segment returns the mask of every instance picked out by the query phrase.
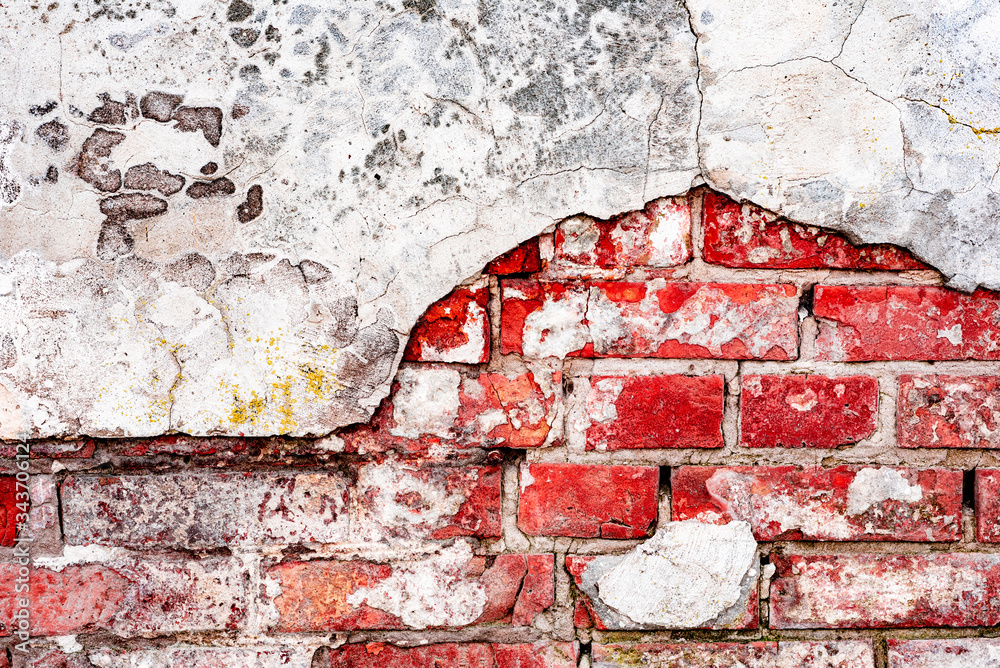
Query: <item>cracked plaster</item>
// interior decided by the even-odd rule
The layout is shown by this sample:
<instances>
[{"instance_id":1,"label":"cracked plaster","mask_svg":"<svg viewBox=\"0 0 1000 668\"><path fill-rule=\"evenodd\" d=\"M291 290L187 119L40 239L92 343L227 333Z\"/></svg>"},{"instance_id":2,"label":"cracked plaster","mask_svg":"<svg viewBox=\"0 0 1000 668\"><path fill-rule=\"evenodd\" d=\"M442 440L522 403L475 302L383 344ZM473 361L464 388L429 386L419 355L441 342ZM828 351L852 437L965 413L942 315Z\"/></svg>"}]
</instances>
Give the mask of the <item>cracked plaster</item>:
<instances>
[{"instance_id":1,"label":"cracked plaster","mask_svg":"<svg viewBox=\"0 0 1000 668\"><path fill-rule=\"evenodd\" d=\"M0 6L0 74L7 91L0 101L0 339L6 347L0 377L0 437L141 436L177 431L195 434L321 434L367 417L386 392L410 328L423 310L494 257L558 220L582 212L604 218L703 183L801 222L843 230L857 240L905 245L948 275L957 288L1000 287L1000 266L994 258L998 146L994 32L1000 9L987 3L884 0L785 3L761 0L696 0L662 3L403 0L283 4L210 0L139 5L107 2Z\"/></svg>"}]
</instances>

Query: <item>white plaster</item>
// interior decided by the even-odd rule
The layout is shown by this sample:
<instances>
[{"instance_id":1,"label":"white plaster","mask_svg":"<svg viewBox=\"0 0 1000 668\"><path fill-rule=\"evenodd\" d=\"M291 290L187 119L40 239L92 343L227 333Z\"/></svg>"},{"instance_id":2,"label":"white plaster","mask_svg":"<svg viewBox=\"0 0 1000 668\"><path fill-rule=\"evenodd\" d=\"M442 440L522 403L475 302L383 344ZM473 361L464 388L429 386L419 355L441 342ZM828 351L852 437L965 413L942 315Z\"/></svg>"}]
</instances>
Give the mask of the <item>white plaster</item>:
<instances>
[{"instance_id":1,"label":"white plaster","mask_svg":"<svg viewBox=\"0 0 1000 668\"><path fill-rule=\"evenodd\" d=\"M461 377L457 370L445 368L407 368L400 371L397 377L400 387L393 400L395 425L390 431L393 435L408 438L419 438L424 433L444 437L451 436L460 405L459 392Z\"/></svg>"},{"instance_id":2,"label":"white plaster","mask_svg":"<svg viewBox=\"0 0 1000 668\"><path fill-rule=\"evenodd\" d=\"M737 603L743 595L741 584L749 571L754 567L757 545L746 522L737 521L721 526L690 520L681 522L669 522L659 528L654 536L631 551L600 579L598 586L600 600L611 609L637 624L671 628L695 628L706 623Z\"/></svg>"}]
</instances>

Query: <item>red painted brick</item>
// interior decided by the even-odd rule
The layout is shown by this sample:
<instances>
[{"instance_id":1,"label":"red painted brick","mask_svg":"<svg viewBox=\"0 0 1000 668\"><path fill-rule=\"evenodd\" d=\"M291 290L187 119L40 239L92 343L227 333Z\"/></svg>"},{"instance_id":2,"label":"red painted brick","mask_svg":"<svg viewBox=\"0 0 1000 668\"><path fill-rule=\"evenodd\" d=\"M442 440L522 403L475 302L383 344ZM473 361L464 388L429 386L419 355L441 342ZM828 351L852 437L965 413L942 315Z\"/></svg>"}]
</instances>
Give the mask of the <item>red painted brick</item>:
<instances>
[{"instance_id":1,"label":"red painted brick","mask_svg":"<svg viewBox=\"0 0 1000 668\"><path fill-rule=\"evenodd\" d=\"M947 448L1000 448L1000 380L995 376L907 375L899 376L899 389L897 405L897 439L900 447Z\"/></svg>"},{"instance_id":2,"label":"red painted brick","mask_svg":"<svg viewBox=\"0 0 1000 668\"><path fill-rule=\"evenodd\" d=\"M872 286L868 287L818 286L815 290L814 313L820 320L820 329L816 344L817 359L841 361L1000 359L1000 302L996 293L980 290L970 295L944 288L904 286Z\"/></svg>"},{"instance_id":3,"label":"red painted brick","mask_svg":"<svg viewBox=\"0 0 1000 668\"><path fill-rule=\"evenodd\" d=\"M244 625L247 603L246 581L247 571L237 559L205 558L195 561L123 561L99 565L70 565L59 571L35 567L30 574L31 635L65 635L105 630L123 636L194 631L218 631L239 629ZM1 564L0 570L0 620L3 634L10 635L17 599L25 594L14 592L19 567L14 564Z\"/></svg>"},{"instance_id":4,"label":"red painted brick","mask_svg":"<svg viewBox=\"0 0 1000 668\"><path fill-rule=\"evenodd\" d=\"M27 490L23 485L19 491L15 476L0 476L0 546L7 547L13 546L18 532L18 526L27 522L30 509L30 501L27 497ZM25 531L26 536L32 532Z\"/></svg>"},{"instance_id":5,"label":"red painted brick","mask_svg":"<svg viewBox=\"0 0 1000 668\"><path fill-rule=\"evenodd\" d=\"M971 553L936 553L925 555L902 555L772 556L771 561L776 566L778 578L772 581L770 595L770 620L772 628L782 629L805 628L877 628L933 626L950 627L994 626L1000 622L1000 555Z\"/></svg>"},{"instance_id":6,"label":"red painted brick","mask_svg":"<svg viewBox=\"0 0 1000 668\"><path fill-rule=\"evenodd\" d=\"M974 482L975 501L976 535L978 541L995 543L1000 542L1000 469L976 469Z\"/></svg>"},{"instance_id":7,"label":"red painted brick","mask_svg":"<svg viewBox=\"0 0 1000 668\"><path fill-rule=\"evenodd\" d=\"M445 298L431 305L414 326L410 333L410 338L404 353L404 360L425 362L484 363L489 361L490 339L490 325L488 312L489 292L488 282L484 278L472 286L457 288Z\"/></svg>"},{"instance_id":8,"label":"red painted brick","mask_svg":"<svg viewBox=\"0 0 1000 668\"><path fill-rule=\"evenodd\" d=\"M797 357L798 335L798 303L795 286L667 282L657 279L647 282L607 282L583 283L546 283L524 280L507 280L502 283L501 345L503 353L520 353L533 357L632 357L758 359L788 360Z\"/></svg>"},{"instance_id":9,"label":"red painted brick","mask_svg":"<svg viewBox=\"0 0 1000 668\"><path fill-rule=\"evenodd\" d=\"M593 645L593 668L760 668L874 668L874 650L870 640L841 640L820 642L797 641L736 643L634 644Z\"/></svg>"},{"instance_id":10,"label":"red painted brick","mask_svg":"<svg viewBox=\"0 0 1000 668\"><path fill-rule=\"evenodd\" d=\"M130 476L84 476L67 478L61 488L64 528L67 543L73 545L97 544L130 547L174 547L192 549L245 545L288 544L308 542L334 543L348 541L348 481L338 473L291 474L238 472L232 473L211 472Z\"/></svg>"},{"instance_id":11,"label":"red painted brick","mask_svg":"<svg viewBox=\"0 0 1000 668\"><path fill-rule=\"evenodd\" d=\"M724 378L719 375L695 377L679 375L659 376L595 376L590 379L584 416L586 427L586 449L591 450L608 450L650 448L720 448L724 445L721 427L724 407Z\"/></svg>"},{"instance_id":12,"label":"red painted brick","mask_svg":"<svg viewBox=\"0 0 1000 668\"><path fill-rule=\"evenodd\" d=\"M553 555L499 554L488 568L486 559L456 548L425 560L384 564L362 561L328 561L286 562L267 567L265 576L277 585L278 594L272 601L279 619L274 630L285 632L456 627L497 622L518 626L530 624L536 615L551 604L546 591L554 592ZM405 608L394 608L387 600L398 601L401 594Z\"/></svg>"},{"instance_id":13,"label":"red painted brick","mask_svg":"<svg viewBox=\"0 0 1000 668\"><path fill-rule=\"evenodd\" d=\"M607 220L600 220L583 215L570 218L559 225L554 236L554 257L546 268L545 275L552 278L591 278L620 279L637 269L655 270L679 266L689 262L692 257L690 229L691 218L690 205L687 198L663 198L649 202L644 209L627 213Z\"/></svg>"},{"instance_id":14,"label":"red painted brick","mask_svg":"<svg viewBox=\"0 0 1000 668\"><path fill-rule=\"evenodd\" d=\"M647 537L656 523L659 470L655 467L579 465L575 464L522 464L521 471L518 525L528 535L595 537L623 539Z\"/></svg>"},{"instance_id":15,"label":"red painted brick","mask_svg":"<svg viewBox=\"0 0 1000 668\"><path fill-rule=\"evenodd\" d=\"M442 539L464 536L500 538L500 467L463 466L459 467L421 467L391 462L358 465L351 509L351 533L354 540L367 542Z\"/></svg>"},{"instance_id":16,"label":"red painted brick","mask_svg":"<svg viewBox=\"0 0 1000 668\"><path fill-rule=\"evenodd\" d=\"M402 368L398 374L391 397L385 401L368 424L351 427L340 433L346 452L373 453L395 450L421 454L452 449L495 447L528 448L551 445L559 441L562 432L557 418L561 415L561 372L542 363L529 363L524 373L503 373L465 374L454 368L432 365Z\"/></svg>"},{"instance_id":17,"label":"red painted brick","mask_svg":"<svg viewBox=\"0 0 1000 668\"><path fill-rule=\"evenodd\" d=\"M611 568L617 565L618 557L614 555L590 556L567 555L565 565L577 588L574 613L574 624L576 628L595 628L602 631L644 630L630 620L623 619L609 608L601 603L598 596L598 584L602 576ZM704 629L734 629L738 630L757 629L759 624L758 591L756 578L742 600L719 615L714 624ZM645 630L656 630L658 627L649 627Z\"/></svg>"},{"instance_id":18,"label":"red painted brick","mask_svg":"<svg viewBox=\"0 0 1000 668\"><path fill-rule=\"evenodd\" d=\"M740 444L749 447L805 447L832 448L855 443L871 435L877 427L879 385L875 378L860 376L828 377L811 375L767 376L747 375L742 377L740 403L741 409Z\"/></svg>"},{"instance_id":19,"label":"red painted brick","mask_svg":"<svg viewBox=\"0 0 1000 668\"><path fill-rule=\"evenodd\" d=\"M330 652L330 668L536 668L576 668L579 653L574 643L564 642L538 642L520 644L450 643L407 648L381 643L353 644L344 645Z\"/></svg>"},{"instance_id":20,"label":"red painted brick","mask_svg":"<svg viewBox=\"0 0 1000 668\"><path fill-rule=\"evenodd\" d=\"M844 236L825 229L776 220L774 215L748 203L742 205L718 193L706 192L703 201L704 248L703 255L706 262L736 268L789 268L800 269L817 268L902 271L929 268L900 248L886 244L874 245L852 245Z\"/></svg>"},{"instance_id":21,"label":"red painted brick","mask_svg":"<svg viewBox=\"0 0 1000 668\"><path fill-rule=\"evenodd\" d=\"M958 541L961 537L962 491L963 475L961 470L846 466L833 468L784 466L768 467L737 466L733 467L678 467L671 471L672 520L692 520L723 525L733 520L748 521L758 541L787 540L866 541Z\"/></svg>"},{"instance_id":22,"label":"red painted brick","mask_svg":"<svg viewBox=\"0 0 1000 668\"><path fill-rule=\"evenodd\" d=\"M513 249L491 261L484 269L484 273L504 276L518 274L535 273L541 270L541 263L539 249L539 240L537 236L524 242Z\"/></svg>"},{"instance_id":23,"label":"red painted brick","mask_svg":"<svg viewBox=\"0 0 1000 668\"><path fill-rule=\"evenodd\" d=\"M992 638L922 639L909 640L890 638L888 642L888 668L992 668L997 665L1000 654L1000 639Z\"/></svg>"}]
</instances>

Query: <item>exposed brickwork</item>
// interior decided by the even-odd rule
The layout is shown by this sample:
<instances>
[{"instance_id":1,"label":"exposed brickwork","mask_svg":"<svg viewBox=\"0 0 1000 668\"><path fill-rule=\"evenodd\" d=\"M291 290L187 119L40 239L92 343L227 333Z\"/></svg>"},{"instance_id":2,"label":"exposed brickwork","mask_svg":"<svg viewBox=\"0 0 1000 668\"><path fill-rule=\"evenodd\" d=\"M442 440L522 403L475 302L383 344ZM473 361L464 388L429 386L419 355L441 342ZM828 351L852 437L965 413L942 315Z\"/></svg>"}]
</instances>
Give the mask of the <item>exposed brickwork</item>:
<instances>
[{"instance_id":1,"label":"exposed brickwork","mask_svg":"<svg viewBox=\"0 0 1000 668\"><path fill-rule=\"evenodd\" d=\"M198 668L470 667L481 668L946 668L987 665L998 651L994 639L974 637L1000 622L1000 363L1000 313L994 293L963 294L941 287L942 279L896 247L853 247L844 236L791 223L705 190L604 220L576 215L496 259L429 308L412 332L390 390L368 422L309 437L248 438L238 432L199 437L176 433L145 439L87 438L0 446L0 650L10 649L14 667L183 666ZM21 561L31 585L31 648L18 654ZM32 537L29 559L11 549L23 512ZM345 375L329 381L331 393L351 394L358 379ZM325 281L307 261L292 276ZM0 362L18 353L0 336ZM245 3L233 3L227 14L252 16Z\"/></svg>"}]
</instances>

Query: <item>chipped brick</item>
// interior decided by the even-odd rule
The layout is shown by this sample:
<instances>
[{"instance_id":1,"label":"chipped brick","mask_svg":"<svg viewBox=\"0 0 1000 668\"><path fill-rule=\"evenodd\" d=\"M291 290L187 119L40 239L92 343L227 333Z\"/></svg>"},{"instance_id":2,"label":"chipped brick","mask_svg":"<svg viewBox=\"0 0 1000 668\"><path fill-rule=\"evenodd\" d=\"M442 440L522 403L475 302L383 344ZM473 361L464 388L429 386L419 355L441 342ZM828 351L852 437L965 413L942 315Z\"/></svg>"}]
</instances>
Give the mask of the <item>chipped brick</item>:
<instances>
[{"instance_id":1,"label":"chipped brick","mask_svg":"<svg viewBox=\"0 0 1000 668\"><path fill-rule=\"evenodd\" d=\"M843 466L833 468L784 466L766 467L761 466L705 467L684 466L671 470L672 519L724 524L734 520L749 522L757 541L790 540L862 541L958 541L961 537L962 495L962 471L945 469L912 469L883 467Z\"/></svg>"},{"instance_id":2,"label":"chipped brick","mask_svg":"<svg viewBox=\"0 0 1000 668\"><path fill-rule=\"evenodd\" d=\"M905 639L889 638L888 642L888 668L990 668L997 665L997 658L1000 654L1000 639L992 638L920 639Z\"/></svg>"},{"instance_id":3,"label":"chipped brick","mask_svg":"<svg viewBox=\"0 0 1000 668\"><path fill-rule=\"evenodd\" d=\"M518 526L529 535L596 537L619 539L642 538L650 535L656 522L659 470L655 467L582 465L577 464L523 464L520 473L521 490L518 511Z\"/></svg>"},{"instance_id":4,"label":"chipped brick","mask_svg":"<svg viewBox=\"0 0 1000 668\"><path fill-rule=\"evenodd\" d=\"M414 453L448 449L504 447L521 448L539 447L553 444L561 438L559 418L562 410L561 387L561 372L538 362L526 366L524 372L492 373L464 375L456 369L434 365L403 368L397 375L397 382L391 400L384 402L369 424L349 428L340 433L348 452L383 452L389 449L399 449Z\"/></svg>"},{"instance_id":5,"label":"chipped brick","mask_svg":"<svg viewBox=\"0 0 1000 668\"><path fill-rule=\"evenodd\" d=\"M420 467L386 462L364 464L357 467L357 482L353 485L356 500L352 504L352 530L357 540L370 541L395 541L452 538L458 536L472 536L482 538L500 538L500 467Z\"/></svg>"},{"instance_id":6,"label":"chipped brick","mask_svg":"<svg viewBox=\"0 0 1000 668\"><path fill-rule=\"evenodd\" d=\"M72 545L98 544L129 547L141 546L195 549L242 545L346 542L348 535L347 495L349 483L337 473L294 474L233 472L200 474L194 473L107 477L85 476L67 478L61 487L66 541Z\"/></svg>"},{"instance_id":7,"label":"chipped brick","mask_svg":"<svg viewBox=\"0 0 1000 668\"><path fill-rule=\"evenodd\" d=\"M733 643L627 644L593 645L593 668L773 668L875 668L874 651L871 640L840 640L815 642L798 641Z\"/></svg>"},{"instance_id":8,"label":"chipped brick","mask_svg":"<svg viewBox=\"0 0 1000 668\"><path fill-rule=\"evenodd\" d=\"M501 276L536 273L541 270L541 262L539 250L539 240L537 236L526 241L488 263L482 273Z\"/></svg>"},{"instance_id":9,"label":"chipped brick","mask_svg":"<svg viewBox=\"0 0 1000 668\"><path fill-rule=\"evenodd\" d=\"M996 448L1000 446L1000 380L994 376L965 376L905 374L899 377L899 389L897 405L897 439L900 447L949 448Z\"/></svg>"},{"instance_id":10,"label":"chipped brick","mask_svg":"<svg viewBox=\"0 0 1000 668\"><path fill-rule=\"evenodd\" d=\"M741 400L740 443L748 447L801 447L833 448L855 443L871 435L877 427L879 385L875 378L860 376L828 377L813 375L766 376L743 375L741 383Z\"/></svg>"},{"instance_id":11,"label":"chipped brick","mask_svg":"<svg viewBox=\"0 0 1000 668\"><path fill-rule=\"evenodd\" d=\"M609 450L647 448L723 448L722 423L724 404L724 377L717 375L700 377L665 375L661 376L597 376L590 378L584 413L586 428L586 449L591 450Z\"/></svg>"},{"instance_id":12,"label":"chipped brick","mask_svg":"<svg viewBox=\"0 0 1000 668\"><path fill-rule=\"evenodd\" d=\"M503 353L519 353L534 357L639 357L794 360L798 349L798 303L795 286L691 283L668 283L659 278L648 282L548 283L527 280L509 279L502 282L501 347Z\"/></svg>"},{"instance_id":13,"label":"chipped brick","mask_svg":"<svg viewBox=\"0 0 1000 668\"><path fill-rule=\"evenodd\" d=\"M30 507L30 500L25 497L18 498L18 488L16 478L12 475L0 476L0 546L7 547L14 547L19 520L23 522L27 520ZM22 488L22 492L27 491Z\"/></svg>"},{"instance_id":14,"label":"chipped brick","mask_svg":"<svg viewBox=\"0 0 1000 668\"><path fill-rule=\"evenodd\" d=\"M707 263L736 268L803 269L843 269L896 271L928 269L925 265L900 248L886 244L870 245L853 245L843 235L824 229L775 219L774 215L749 203L740 204L719 193L708 191L703 197L704 259Z\"/></svg>"},{"instance_id":15,"label":"chipped brick","mask_svg":"<svg viewBox=\"0 0 1000 668\"><path fill-rule=\"evenodd\" d=\"M88 633L103 630L125 637L140 635L196 631L220 631L241 629L245 622L247 602L246 581L249 572L238 559L204 558L196 561L144 560L126 560L107 564L71 565L58 570L34 568L31 573L31 633L38 636ZM0 621L6 634L10 634L12 616L18 595L14 590L18 569L16 564L1 564L0 571Z\"/></svg>"},{"instance_id":16,"label":"chipped brick","mask_svg":"<svg viewBox=\"0 0 1000 668\"><path fill-rule=\"evenodd\" d=\"M772 581L770 593L770 617L772 629L814 628L904 628L930 626L959 627L992 626L1000 623L1000 555L952 552L921 555L873 554L789 556L771 555L771 561L776 566L778 578Z\"/></svg>"},{"instance_id":17,"label":"chipped brick","mask_svg":"<svg viewBox=\"0 0 1000 668\"><path fill-rule=\"evenodd\" d=\"M404 354L404 360L427 362L446 362L475 364L489 362L490 326L488 313L489 293L488 282L484 279L469 287L458 288L443 299L431 305L417 322L410 334L410 338Z\"/></svg>"},{"instance_id":18,"label":"chipped brick","mask_svg":"<svg viewBox=\"0 0 1000 668\"><path fill-rule=\"evenodd\" d=\"M650 202L644 209L627 213L607 220L599 220L586 216L576 216L560 223L554 235L554 257L545 270L546 276L553 278L588 278L621 279L638 269L664 269L684 264L692 258L690 231L690 205L687 198L662 198Z\"/></svg>"},{"instance_id":19,"label":"chipped brick","mask_svg":"<svg viewBox=\"0 0 1000 668\"><path fill-rule=\"evenodd\" d=\"M421 560L380 564L363 561L333 561L285 562L266 568L266 574L279 592L273 602L277 617L275 630L285 632L457 627L490 623L517 624L532 619L543 601L539 593L544 587L553 588L551 565L552 555L499 555L488 568L484 557L474 557L467 545L442 549L441 554ZM526 592L522 585L529 576L530 589Z\"/></svg>"},{"instance_id":20,"label":"chipped brick","mask_svg":"<svg viewBox=\"0 0 1000 668\"><path fill-rule=\"evenodd\" d=\"M817 359L839 361L1000 359L1000 301L995 293L982 290L967 294L944 288L905 286L819 286L815 289L814 312L821 325L816 344Z\"/></svg>"},{"instance_id":21,"label":"chipped brick","mask_svg":"<svg viewBox=\"0 0 1000 668\"><path fill-rule=\"evenodd\" d=\"M351 667L356 668L423 668L427 667L498 668L576 668L578 653L574 643L564 642L542 642L519 644L451 643L406 648L374 642L363 644L348 644L331 651L329 656L331 668Z\"/></svg>"},{"instance_id":22,"label":"chipped brick","mask_svg":"<svg viewBox=\"0 0 1000 668\"><path fill-rule=\"evenodd\" d=\"M1000 469L976 469L974 486L976 527L976 540L980 542L1000 543Z\"/></svg>"}]
</instances>

